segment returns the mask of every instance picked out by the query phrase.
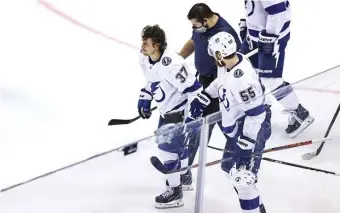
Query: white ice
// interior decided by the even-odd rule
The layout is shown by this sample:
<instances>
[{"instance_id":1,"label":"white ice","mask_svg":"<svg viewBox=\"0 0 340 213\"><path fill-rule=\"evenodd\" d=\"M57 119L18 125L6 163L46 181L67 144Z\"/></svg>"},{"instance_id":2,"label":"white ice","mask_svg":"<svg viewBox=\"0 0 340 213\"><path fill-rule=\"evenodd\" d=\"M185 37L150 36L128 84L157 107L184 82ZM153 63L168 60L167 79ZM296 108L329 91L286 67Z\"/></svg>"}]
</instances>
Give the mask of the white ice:
<instances>
[{"instance_id":1,"label":"white ice","mask_svg":"<svg viewBox=\"0 0 340 213\"><path fill-rule=\"evenodd\" d=\"M157 125L158 113L149 120L118 127L107 127L109 118L130 118L136 116L136 104L139 89L145 83L138 66L138 50L118 42L123 41L136 47L140 45L140 29L147 24L160 24L167 32L169 44L179 50L190 35L190 24L186 18L187 11L195 1L172 1L154 0L142 1L66 0L50 0L53 6L81 23L93 28L86 29L69 21L36 1L17 2L8 1L0 2L0 17L2 29L0 44L0 190L10 186L118 146L152 134ZM150 166L149 157L156 152L156 147L150 140L140 145L138 153L125 157L119 152L115 152L0 194L0 213L43 212L101 213L112 212L161 212L153 207L154 196L161 191L164 185L163 177ZM292 35L287 52L287 63L285 69L285 79L294 82L334 66L339 62L337 51L340 47L334 36L340 28L337 24L339 3L334 1L326 4L319 0L302 1L292 0L293 9ZM306 212L317 213L340 212L340 177L286 166L263 161L261 170L259 187L268 212ZM340 69L296 85L298 96L316 119L315 123L302 134L292 140L283 135L287 117L280 113L281 107L274 103L273 135L268 143L268 147L323 137L333 114L340 101ZM240 212L237 198L229 182L219 166L208 167L206 174L204 207L206 212ZM340 173L340 132L340 121L333 126L331 134L333 141L327 142L321 155L310 161L303 161L299 158L303 153L315 150L316 146L292 149L265 155L274 158ZM243 13L243 1L228 0L220 1L205 1L235 27ZM195 191L184 194L184 208L165 210L165 212L193 213ZM217 128L210 144L220 147L224 147L224 139ZM221 152L208 150L208 161L221 158ZM192 58L187 60L192 63Z\"/></svg>"}]
</instances>

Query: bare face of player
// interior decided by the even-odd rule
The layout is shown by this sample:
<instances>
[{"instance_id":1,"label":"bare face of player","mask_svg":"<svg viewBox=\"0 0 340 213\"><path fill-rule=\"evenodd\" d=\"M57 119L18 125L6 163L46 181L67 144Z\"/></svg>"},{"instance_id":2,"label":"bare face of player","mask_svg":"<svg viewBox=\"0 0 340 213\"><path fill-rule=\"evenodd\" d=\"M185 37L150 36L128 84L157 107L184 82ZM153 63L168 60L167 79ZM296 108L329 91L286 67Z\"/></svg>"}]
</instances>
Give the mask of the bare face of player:
<instances>
[{"instance_id":1,"label":"bare face of player","mask_svg":"<svg viewBox=\"0 0 340 213\"><path fill-rule=\"evenodd\" d=\"M142 41L141 51L143 54L144 55L152 56L153 55L158 51L157 45L154 45L152 41L153 40L149 38Z\"/></svg>"}]
</instances>

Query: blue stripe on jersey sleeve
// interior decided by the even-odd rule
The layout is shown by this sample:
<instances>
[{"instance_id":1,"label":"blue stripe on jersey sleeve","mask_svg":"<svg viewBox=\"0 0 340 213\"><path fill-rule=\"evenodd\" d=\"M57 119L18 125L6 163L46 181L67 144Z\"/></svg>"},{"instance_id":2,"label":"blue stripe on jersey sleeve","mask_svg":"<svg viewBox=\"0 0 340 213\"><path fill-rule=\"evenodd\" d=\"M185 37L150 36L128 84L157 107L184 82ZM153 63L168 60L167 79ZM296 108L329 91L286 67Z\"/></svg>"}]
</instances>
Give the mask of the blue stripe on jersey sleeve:
<instances>
[{"instance_id":1,"label":"blue stripe on jersey sleeve","mask_svg":"<svg viewBox=\"0 0 340 213\"><path fill-rule=\"evenodd\" d=\"M282 3L275 4L270 6L266 8L265 9L267 13L268 11L269 15L273 15L286 11L286 3L284 2L280 2Z\"/></svg>"},{"instance_id":2,"label":"blue stripe on jersey sleeve","mask_svg":"<svg viewBox=\"0 0 340 213\"><path fill-rule=\"evenodd\" d=\"M183 91L183 94L190 93L188 92L193 92L197 90L201 87L201 85L198 81L197 79L196 79L193 85L187 88Z\"/></svg>"},{"instance_id":3,"label":"blue stripe on jersey sleeve","mask_svg":"<svg viewBox=\"0 0 340 213\"><path fill-rule=\"evenodd\" d=\"M250 109L246 111L245 112L246 115L249 116L255 116L259 115L264 112L266 111L266 109L264 105L262 104L254 108Z\"/></svg>"},{"instance_id":4,"label":"blue stripe on jersey sleeve","mask_svg":"<svg viewBox=\"0 0 340 213\"><path fill-rule=\"evenodd\" d=\"M234 130L236 126L237 121L233 124L235 125L224 127L222 125L222 129L223 133L228 134L232 133Z\"/></svg>"}]
</instances>

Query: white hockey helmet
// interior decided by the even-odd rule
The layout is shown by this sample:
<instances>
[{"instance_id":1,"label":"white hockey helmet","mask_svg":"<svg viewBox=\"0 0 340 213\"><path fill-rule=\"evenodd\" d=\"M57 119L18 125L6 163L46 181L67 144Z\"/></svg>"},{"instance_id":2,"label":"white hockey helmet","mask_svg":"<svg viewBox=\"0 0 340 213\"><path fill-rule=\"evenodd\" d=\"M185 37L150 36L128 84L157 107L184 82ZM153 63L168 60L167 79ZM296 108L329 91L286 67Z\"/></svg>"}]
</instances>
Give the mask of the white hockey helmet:
<instances>
[{"instance_id":1,"label":"white hockey helmet","mask_svg":"<svg viewBox=\"0 0 340 213\"><path fill-rule=\"evenodd\" d=\"M233 185L236 189L240 189L248 187L256 183L257 178L255 174L251 171L241 167L242 168L237 169L236 167L236 163L235 162L232 168L231 168L229 173L229 177Z\"/></svg>"},{"instance_id":2,"label":"white hockey helmet","mask_svg":"<svg viewBox=\"0 0 340 213\"><path fill-rule=\"evenodd\" d=\"M208 53L209 55L214 57L217 61L221 61L223 58L231 55L236 52L237 46L234 37L230 34L226 32L220 32L212 36L209 40L208 49Z\"/></svg>"}]
</instances>

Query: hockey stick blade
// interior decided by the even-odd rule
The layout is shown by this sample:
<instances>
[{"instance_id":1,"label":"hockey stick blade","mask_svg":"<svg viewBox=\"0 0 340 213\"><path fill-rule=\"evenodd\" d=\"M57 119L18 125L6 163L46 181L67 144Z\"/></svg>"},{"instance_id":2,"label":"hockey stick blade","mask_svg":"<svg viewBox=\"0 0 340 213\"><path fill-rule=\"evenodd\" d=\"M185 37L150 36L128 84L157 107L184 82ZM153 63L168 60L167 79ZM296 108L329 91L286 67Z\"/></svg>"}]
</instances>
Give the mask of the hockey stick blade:
<instances>
[{"instance_id":1,"label":"hockey stick blade","mask_svg":"<svg viewBox=\"0 0 340 213\"><path fill-rule=\"evenodd\" d=\"M310 160L317 156L317 150L314 151L309 153L304 153L301 157L302 160Z\"/></svg>"},{"instance_id":2,"label":"hockey stick blade","mask_svg":"<svg viewBox=\"0 0 340 213\"><path fill-rule=\"evenodd\" d=\"M158 158L154 156L153 155L150 159L151 164L159 171L164 174L167 174L168 172L167 168L164 165L159 159L160 158Z\"/></svg>"},{"instance_id":3,"label":"hockey stick blade","mask_svg":"<svg viewBox=\"0 0 340 213\"><path fill-rule=\"evenodd\" d=\"M318 155L319 155L324 145L324 142L317 148L318 149L312 152L303 154L301 157L303 160L310 160L317 156ZM328 137L330 130L331 130L334 123L339 113L340 109L340 103L330 123L326 132L325 137Z\"/></svg>"},{"instance_id":4,"label":"hockey stick blade","mask_svg":"<svg viewBox=\"0 0 340 213\"><path fill-rule=\"evenodd\" d=\"M122 125L129 124L139 119L140 117L141 119L141 116L137 116L137 117L130 119L111 119L108 124L109 126L114 125ZM157 109L157 107L153 107L152 109L151 107L151 111L155 111L153 110Z\"/></svg>"},{"instance_id":5,"label":"hockey stick blade","mask_svg":"<svg viewBox=\"0 0 340 213\"><path fill-rule=\"evenodd\" d=\"M128 124L134 121L134 119L111 119L108 124L109 126L112 125L123 125Z\"/></svg>"}]
</instances>

